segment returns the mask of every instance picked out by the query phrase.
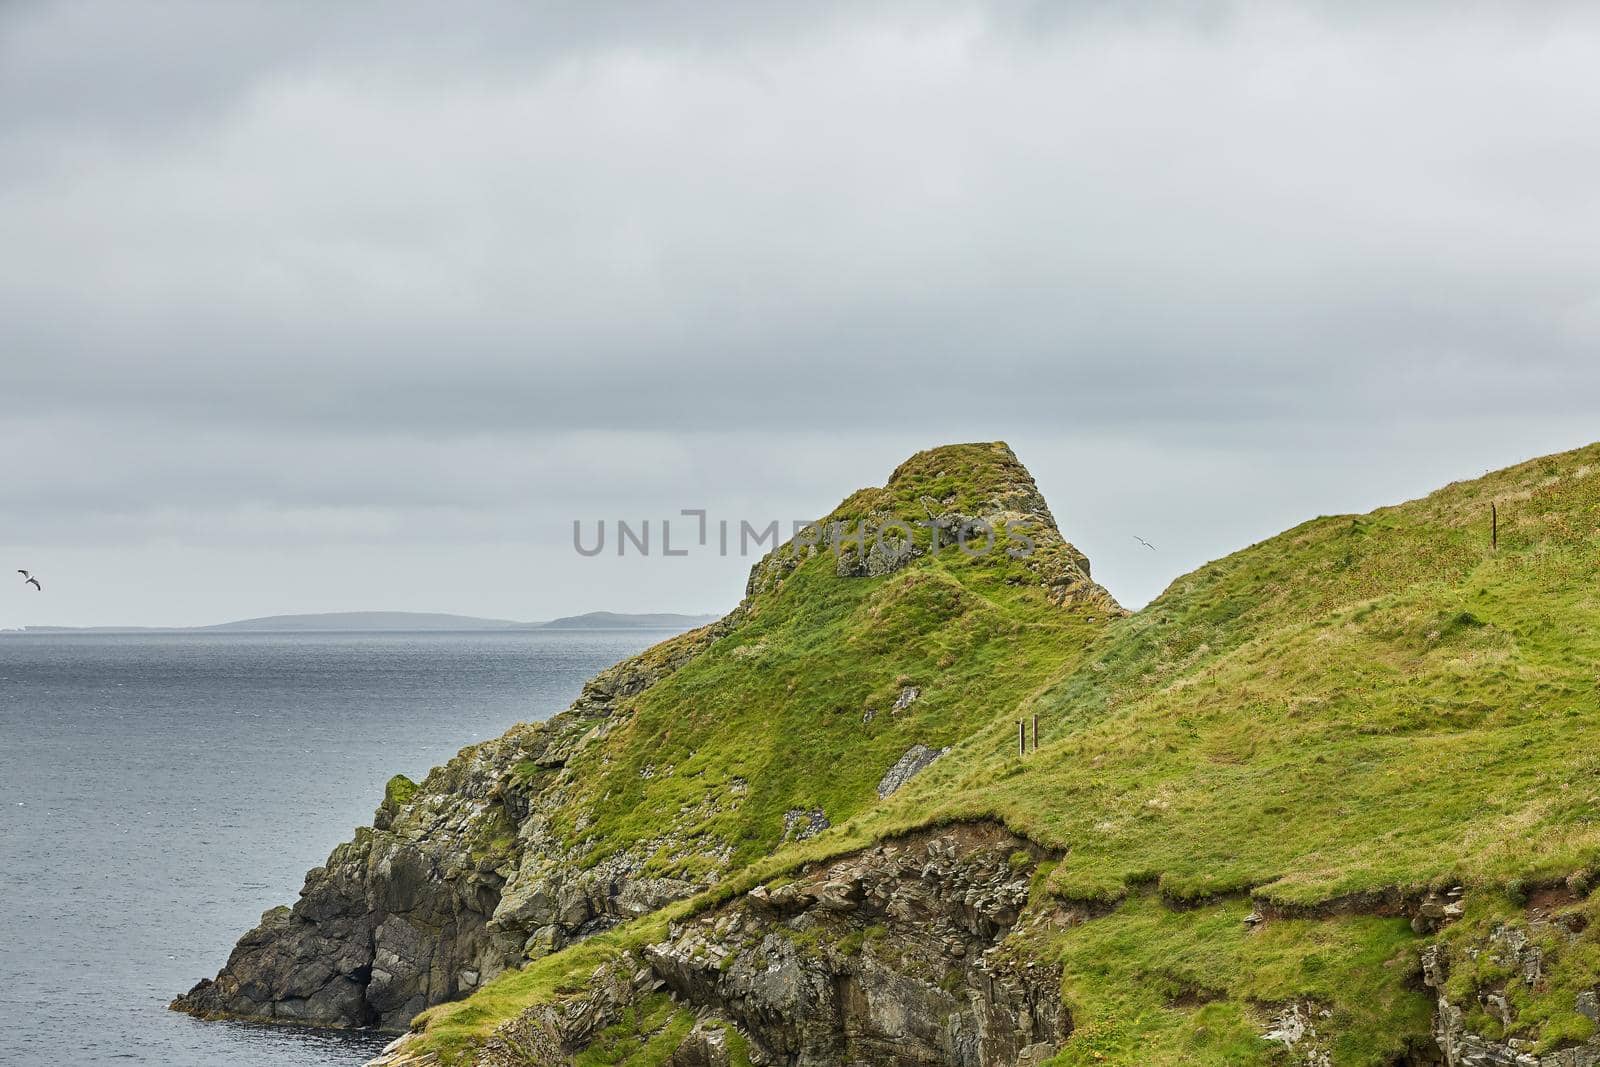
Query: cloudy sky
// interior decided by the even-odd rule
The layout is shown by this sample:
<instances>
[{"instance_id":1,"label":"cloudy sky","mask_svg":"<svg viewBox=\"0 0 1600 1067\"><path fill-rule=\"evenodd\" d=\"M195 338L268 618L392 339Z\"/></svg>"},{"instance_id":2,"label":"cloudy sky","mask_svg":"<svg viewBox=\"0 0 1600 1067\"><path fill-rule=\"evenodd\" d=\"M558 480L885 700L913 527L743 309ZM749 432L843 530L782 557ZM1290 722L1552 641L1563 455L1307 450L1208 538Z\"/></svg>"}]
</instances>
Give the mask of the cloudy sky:
<instances>
[{"instance_id":1,"label":"cloudy sky","mask_svg":"<svg viewBox=\"0 0 1600 1067\"><path fill-rule=\"evenodd\" d=\"M1138 606L1187 569L1316 514L1366 509L1600 434L1600 8L1576 4L653 3L32 3L0 5L0 564L39 571L46 592L0 585L0 624L189 624L277 612L415 608L528 619L593 609L713 611L737 601L749 560L698 552L684 559L580 559L571 548L572 520L659 519L689 507L759 522L816 515L919 448L955 440L1006 438L1036 474L1064 528L1123 602Z\"/></svg>"}]
</instances>

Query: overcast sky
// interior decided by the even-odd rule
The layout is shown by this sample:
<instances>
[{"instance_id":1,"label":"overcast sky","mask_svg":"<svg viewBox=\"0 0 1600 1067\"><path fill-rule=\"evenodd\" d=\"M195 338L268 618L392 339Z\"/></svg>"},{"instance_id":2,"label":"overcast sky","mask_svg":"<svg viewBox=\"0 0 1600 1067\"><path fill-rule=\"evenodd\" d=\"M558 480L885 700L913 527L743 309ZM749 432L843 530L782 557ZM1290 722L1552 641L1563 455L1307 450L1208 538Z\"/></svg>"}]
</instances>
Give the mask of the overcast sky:
<instances>
[{"instance_id":1,"label":"overcast sky","mask_svg":"<svg viewBox=\"0 0 1600 1067\"><path fill-rule=\"evenodd\" d=\"M571 547L571 521L660 519L697 506L735 522L812 517L920 448L957 440L1006 438L1035 473L1065 530L1118 598L1137 607L1185 570L1317 514L1366 509L1600 434L1600 8L1530 4L692 3L29 3L0 4L0 564L38 571L46 590L0 584L0 624L191 624L279 612L409 608L530 619L595 609L721 611L739 599L749 558L580 558Z\"/></svg>"}]
</instances>

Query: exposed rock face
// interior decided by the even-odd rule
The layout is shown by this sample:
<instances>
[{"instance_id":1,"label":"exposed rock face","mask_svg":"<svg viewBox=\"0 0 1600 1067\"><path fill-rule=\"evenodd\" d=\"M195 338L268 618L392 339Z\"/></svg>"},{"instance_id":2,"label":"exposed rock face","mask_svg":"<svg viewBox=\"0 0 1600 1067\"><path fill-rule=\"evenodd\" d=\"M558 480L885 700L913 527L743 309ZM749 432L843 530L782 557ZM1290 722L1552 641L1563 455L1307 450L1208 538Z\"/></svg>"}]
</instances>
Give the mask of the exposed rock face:
<instances>
[{"instance_id":1,"label":"exposed rock face","mask_svg":"<svg viewBox=\"0 0 1600 1067\"><path fill-rule=\"evenodd\" d=\"M922 556L923 552L910 542L908 535L901 534L899 540L895 539L897 531L891 531L888 536L865 541L865 548L852 545L851 549L837 554L835 564L835 574L840 577L876 577L894 573ZM840 531L838 536L843 536L849 531ZM886 516L882 521L890 521Z\"/></svg>"},{"instance_id":2,"label":"exposed rock face","mask_svg":"<svg viewBox=\"0 0 1600 1067\"><path fill-rule=\"evenodd\" d=\"M1467 1010L1450 999L1446 987L1450 965L1449 951L1443 944L1432 946L1423 953L1424 983L1438 994L1433 1031L1447 1067L1600 1067L1600 1037L1592 1038L1581 1045L1538 1054L1533 1043L1513 1037L1495 1040L1474 1033L1467 1025ZM1530 944L1524 932L1514 927L1497 927L1484 951L1491 953L1495 961L1512 972L1511 980L1534 986L1542 979L1543 958L1538 947ZM1507 997L1495 990L1479 991L1480 1005L1503 1024L1511 1028L1516 1024ZM1587 1015L1585 1009L1600 1009L1591 990L1577 995L1576 1012Z\"/></svg>"},{"instance_id":3,"label":"exposed rock face","mask_svg":"<svg viewBox=\"0 0 1600 1067\"><path fill-rule=\"evenodd\" d=\"M994 824L968 824L915 834L822 865L775 889L759 887L720 908L673 927L667 940L599 966L578 991L530 1007L500 1027L472 1060L476 1067L523 1067L571 1062L604 1029L631 1016L642 1000L666 990L699 1020L665 1061L671 1067L730 1067L729 1034L736 1034L750 1062L761 1067L897 1067L1035 1065L1053 1055L1072 1027L1060 997L1060 969L1032 962L1006 938L1010 933L1054 917L1025 915L1037 848ZM432 1067L435 1061L409 1036L396 1042L372 1067Z\"/></svg>"},{"instance_id":4,"label":"exposed rock face","mask_svg":"<svg viewBox=\"0 0 1600 1067\"><path fill-rule=\"evenodd\" d=\"M568 759L608 732L622 703L681 666L733 624L729 621L686 634L601 673L568 711L544 723L517 726L500 738L468 748L413 789L392 787L370 827L335 849L324 866L309 871L298 903L266 912L259 926L242 937L222 972L173 1001L173 1008L204 1017L243 1017L341 1027L403 1029L422 1008L469 993L498 972L695 890L690 882L639 877L643 856L627 852L584 870L561 852L548 830L547 813L561 802Z\"/></svg>"},{"instance_id":5,"label":"exposed rock face","mask_svg":"<svg viewBox=\"0 0 1600 1067\"><path fill-rule=\"evenodd\" d=\"M1319 1029L1321 1022L1332 1015L1331 1011L1308 1001L1296 1000L1283 1005L1271 1015L1269 1027L1262 1035L1263 1039L1283 1046L1295 1062L1310 1067L1332 1067L1332 1055L1325 1047Z\"/></svg>"},{"instance_id":6,"label":"exposed rock face","mask_svg":"<svg viewBox=\"0 0 1600 1067\"><path fill-rule=\"evenodd\" d=\"M881 798L886 798L898 790L912 778L948 752L948 748L936 749L919 743L912 746L885 774L877 786L877 795Z\"/></svg>"},{"instance_id":7,"label":"exposed rock face","mask_svg":"<svg viewBox=\"0 0 1600 1067\"><path fill-rule=\"evenodd\" d=\"M1033 854L1026 843L996 826L968 826L893 841L831 864L770 892L761 887L719 911L675 928L670 939L645 950L650 966L683 1001L733 1022L751 1041L753 1062L810 1067L848 1063L897 1067L940 1063L961 1067L1042 1062L1066 1036L1070 1025L1059 995L1060 971L1016 960L1002 944L1026 907Z\"/></svg>"},{"instance_id":8,"label":"exposed rock face","mask_svg":"<svg viewBox=\"0 0 1600 1067\"><path fill-rule=\"evenodd\" d=\"M788 842L805 840L815 836L830 828L831 824L825 813L820 809L805 810L801 809L792 809L783 815L783 841Z\"/></svg>"}]
</instances>

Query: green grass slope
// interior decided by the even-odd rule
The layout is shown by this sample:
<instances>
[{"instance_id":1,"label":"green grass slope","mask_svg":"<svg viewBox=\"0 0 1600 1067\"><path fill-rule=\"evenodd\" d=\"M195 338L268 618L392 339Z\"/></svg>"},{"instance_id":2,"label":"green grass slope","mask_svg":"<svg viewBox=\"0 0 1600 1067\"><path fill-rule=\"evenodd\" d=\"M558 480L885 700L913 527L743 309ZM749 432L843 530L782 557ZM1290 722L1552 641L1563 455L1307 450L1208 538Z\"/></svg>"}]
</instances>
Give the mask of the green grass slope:
<instances>
[{"instance_id":1,"label":"green grass slope","mask_svg":"<svg viewBox=\"0 0 1600 1067\"><path fill-rule=\"evenodd\" d=\"M985 518L998 530L993 548L973 535L964 553L949 534L935 553L931 529L911 525L916 557L885 574L851 575L866 563L860 546L841 536L837 554L826 532L806 535L757 564L734 630L674 675L640 695L616 732L573 762L575 790L555 825L570 841L590 843L592 861L638 842L665 841L649 873L694 876L716 855L735 868L769 854L784 836L787 812L820 812L835 824L875 803L881 775L914 743L937 748L954 744L1037 689L1121 611L1087 576L1087 561L1061 539L1028 474L1003 443L933 449L903 464L883 488L857 492L821 522L847 531L941 515ZM1028 556L1014 559L1007 549L1023 552L1022 535L1035 542ZM1002 530L1007 517L1022 524L1009 541Z\"/></svg>"},{"instance_id":2,"label":"green grass slope","mask_svg":"<svg viewBox=\"0 0 1600 1067\"><path fill-rule=\"evenodd\" d=\"M1367 516L1320 518L1185 577L1140 613L1110 625L1078 665L1033 700L1049 742L1039 755L1017 761L1002 722L894 804L900 817L936 805L941 817L994 814L1045 843L1070 850L1051 883L1062 896L1109 899L1153 878L1168 899L1190 900L1251 888L1270 901L1303 906L1396 887L1417 889L1450 880L1486 883L1553 878L1585 865L1596 856L1600 752L1600 446L1527 464ZM1499 551L1490 550L1490 502L1500 513Z\"/></svg>"},{"instance_id":3,"label":"green grass slope","mask_svg":"<svg viewBox=\"0 0 1600 1067\"><path fill-rule=\"evenodd\" d=\"M441 1047L460 1049L518 1005L574 987L599 959L656 935L668 918L815 859L928 824L991 817L1063 854L1037 890L1095 918L1034 929L1021 949L1061 963L1076 1030L1053 1064L1270 1064L1299 1061L1262 1035L1288 1010L1314 1019L1313 1046L1335 1066L1393 1064L1427 1044L1432 995L1420 989L1418 954L1431 938L1413 933L1399 906L1432 887L1467 886L1468 917L1438 936L1466 945L1519 918L1527 891L1600 866L1600 445L1523 464L1371 515L1321 517L1182 577L1146 609L1127 617L1091 595L1070 548L1053 545L1032 563L944 554L883 578L838 579L833 561L810 560L779 577L758 567L750 623L654 695L631 721L633 761L596 765L587 780L597 850L665 811L695 810L700 789L741 776L751 794L739 809L706 808L702 831L725 836L750 863L710 894L506 977L466 1004L434 1010ZM940 450L912 461L908 479L846 502L840 515L868 514L948 499L947 511L1007 511L995 480L1023 483L1006 452L967 445L965 481ZM1550 948L1557 963L1544 987L1517 993L1516 1035L1543 1049L1588 1038L1595 1026L1572 1010L1574 991L1600 983L1600 942ZM871 792L877 773L912 740L956 747L883 804ZM765 858L777 812L812 805L827 809L836 829ZM1014 720L1039 714L1045 743L1039 752L1017 757ZM912 721L877 714L905 684L925 688ZM1451 977L1463 990L1504 979L1486 965ZM640 774L646 763L675 769L668 781ZM1490 505L1499 509L1499 545L1491 548Z\"/></svg>"}]
</instances>

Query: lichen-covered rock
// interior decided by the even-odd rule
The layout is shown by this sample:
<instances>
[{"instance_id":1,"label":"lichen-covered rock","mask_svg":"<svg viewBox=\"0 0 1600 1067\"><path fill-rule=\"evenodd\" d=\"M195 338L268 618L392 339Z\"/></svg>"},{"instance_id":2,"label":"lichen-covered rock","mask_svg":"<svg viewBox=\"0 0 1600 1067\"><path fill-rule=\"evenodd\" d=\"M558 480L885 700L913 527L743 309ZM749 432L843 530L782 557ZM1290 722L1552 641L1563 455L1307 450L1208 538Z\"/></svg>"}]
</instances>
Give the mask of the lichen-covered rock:
<instances>
[{"instance_id":1,"label":"lichen-covered rock","mask_svg":"<svg viewBox=\"0 0 1600 1067\"><path fill-rule=\"evenodd\" d=\"M1332 1067L1333 1061L1320 1027L1332 1014L1331 1010L1309 1001L1295 1000L1280 1006L1269 1015L1268 1028L1261 1034L1264 1040L1281 1045L1294 1058L1293 1062L1309 1067Z\"/></svg>"},{"instance_id":2,"label":"lichen-covered rock","mask_svg":"<svg viewBox=\"0 0 1600 1067\"><path fill-rule=\"evenodd\" d=\"M787 842L807 840L830 828L831 824L825 812L820 809L793 809L783 814L783 841Z\"/></svg>"}]
</instances>

